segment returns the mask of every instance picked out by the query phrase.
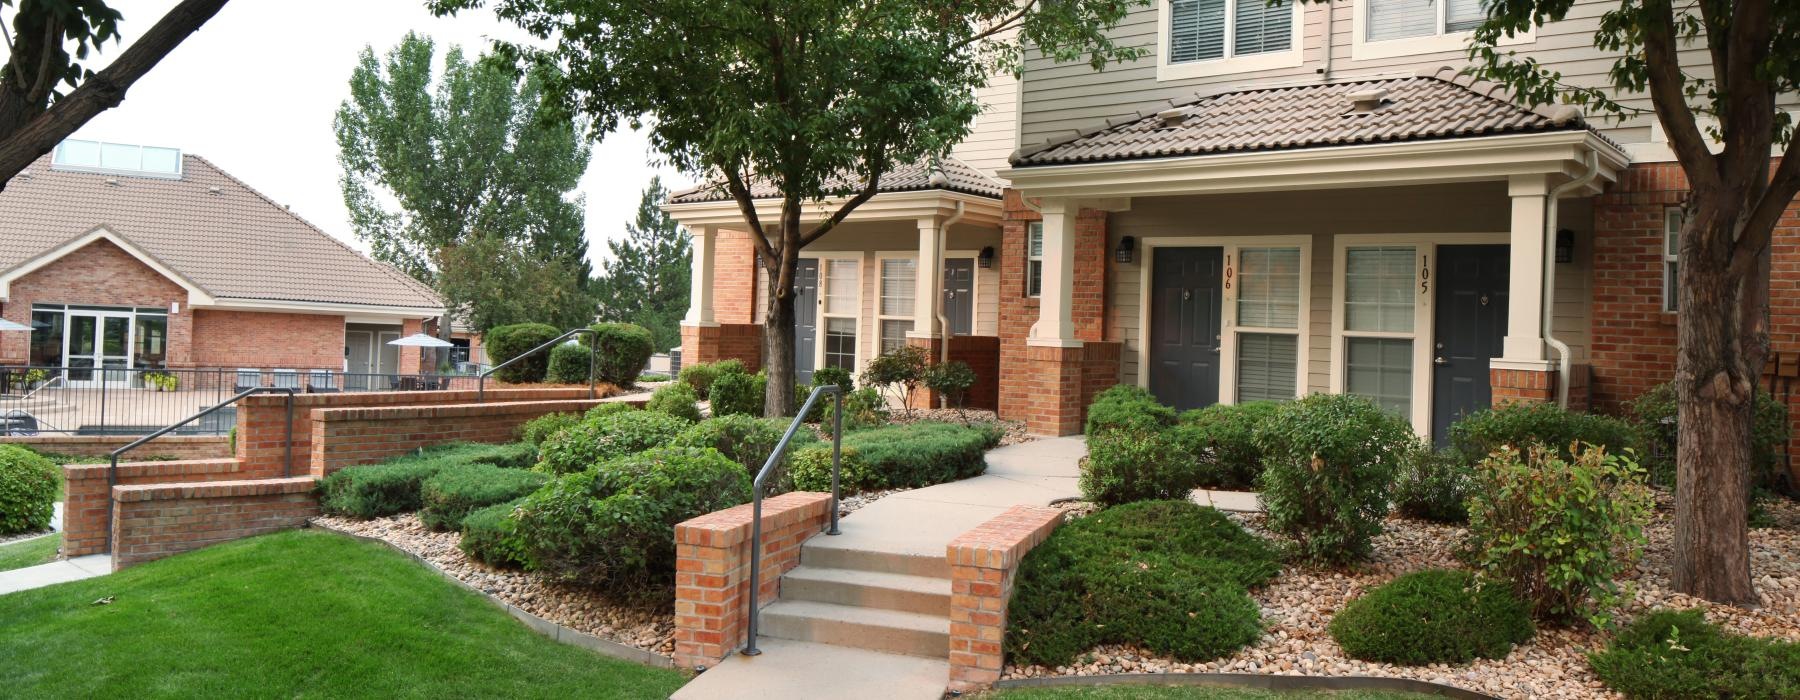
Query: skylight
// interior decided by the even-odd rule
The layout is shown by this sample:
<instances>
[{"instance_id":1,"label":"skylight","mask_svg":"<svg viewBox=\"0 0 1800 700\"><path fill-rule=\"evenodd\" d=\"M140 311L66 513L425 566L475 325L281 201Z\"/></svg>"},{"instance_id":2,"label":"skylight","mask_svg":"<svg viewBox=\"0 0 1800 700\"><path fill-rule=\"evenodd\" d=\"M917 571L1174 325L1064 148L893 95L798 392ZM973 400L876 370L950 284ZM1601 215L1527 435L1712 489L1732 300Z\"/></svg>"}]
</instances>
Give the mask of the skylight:
<instances>
[{"instance_id":1,"label":"skylight","mask_svg":"<svg viewBox=\"0 0 1800 700\"><path fill-rule=\"evenodd\" d=\"M69 139L58 145L54 152L52 168L61 170L131 175L171 179L179 179L182 174L180 149L110 143L95 141Z\"/></svg>"}]
</instances>

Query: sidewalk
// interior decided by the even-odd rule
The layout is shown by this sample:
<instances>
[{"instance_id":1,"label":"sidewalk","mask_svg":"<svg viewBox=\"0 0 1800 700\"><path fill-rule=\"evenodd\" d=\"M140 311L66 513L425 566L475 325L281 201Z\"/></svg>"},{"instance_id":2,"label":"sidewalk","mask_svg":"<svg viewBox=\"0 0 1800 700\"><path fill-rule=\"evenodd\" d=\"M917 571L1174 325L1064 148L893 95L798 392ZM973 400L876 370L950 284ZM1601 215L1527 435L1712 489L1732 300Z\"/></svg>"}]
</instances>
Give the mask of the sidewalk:
<instances>
[{"instance_id":1,"label":"sidewalk","mask_svg":"<svg viewBox=\"0 0 1800 700\"><path fill-rule=\"evenodd\" d=\"M112 566L110 554L98 554L61 560L40 565L0 573L0 595L110 574Z\"/></svg>"}]
</instances>

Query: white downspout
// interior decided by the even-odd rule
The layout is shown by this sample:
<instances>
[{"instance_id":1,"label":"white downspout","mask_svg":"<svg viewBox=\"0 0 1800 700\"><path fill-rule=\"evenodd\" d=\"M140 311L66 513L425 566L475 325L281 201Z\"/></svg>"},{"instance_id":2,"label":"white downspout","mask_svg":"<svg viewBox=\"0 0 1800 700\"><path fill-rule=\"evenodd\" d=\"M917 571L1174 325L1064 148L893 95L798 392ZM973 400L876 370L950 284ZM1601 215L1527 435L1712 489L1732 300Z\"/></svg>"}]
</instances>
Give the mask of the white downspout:
<instances>
[{"instance_id":1,"label":"white downspout","mask_svg":"<svg viewBox=\"0 0 1800 700\"><path fill-rule=\"evenodd\" d=\"M1571 351L1568 345L1554 336L1555 260L1555 243L1558 227L1558 201L1563 194L1585 186L1592 182L1598 175L1598 162L1597 151L1589 149L1586 159L1586 173L1553 189L1546 195L1545 216L1544 268L1542 277L1543 295L1541 314L1542 334L1544 341L1558 354L1557 404L1563 408L1567 409L1569 394L1569 381L1572 371Z\"/></svg>"},{"instance_id":2,"label":"white downspout","mask_svg":"<svg viewBox=\"0 0 1800 700\"><path fill-rule=\"evenodd\" d=\"M1323 4L1325 17L1323 24L1323 61L1319 73L1323 81L1330 82L1332 73L1334 41L1333 31L1334 13L1333 3L1329 0ZM1301 8L1302 13L1305 8Z\"/></svg>"},{"instance_id":3,"label":"white downspout","mask_svg":"<svg viewBox=\"0 0 1800 700\"><path fill-rule=\"evenodd\" d=\"M958 200L954 214L945 220L938 230L938 244L937 248L940 258L936 267L936 277L934 288L939 296L937 307L937 316L941 337L941 361L948 361L951 335L947 315L942 298L943 293L942 286L944 279L944 261L947 251L948 232L951 226L959 222L965 215L965 203ZM972 307L971 311L972 315L979 312Z\"/></svg>"}]
</instances>

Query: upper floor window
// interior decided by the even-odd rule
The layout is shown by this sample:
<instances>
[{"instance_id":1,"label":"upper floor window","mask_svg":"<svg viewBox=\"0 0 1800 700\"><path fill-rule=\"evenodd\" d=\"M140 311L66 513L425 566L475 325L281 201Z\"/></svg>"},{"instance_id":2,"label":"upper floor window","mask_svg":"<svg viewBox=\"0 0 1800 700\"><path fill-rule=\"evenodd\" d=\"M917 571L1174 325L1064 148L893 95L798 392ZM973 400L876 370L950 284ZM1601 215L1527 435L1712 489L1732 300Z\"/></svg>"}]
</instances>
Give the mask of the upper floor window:
<instances>
[{"instance_id":1,"label":"upper floor window","mask_svg":"<svg viewBox=\"0 0 1800 700\"><path fill-rule=\"evenodd\" d=\"M1168 0L1160 5L1160 25L1163 38L1159 59L1158 79L1166 80L1298 66L1301 62L1299 46L1301 12L1296 9L1294 0L1277 0L1273 5L1267 0Z\"/></svg>"},{"instance_id":2,"label":"upper floor window","mask_svg":"<svg viewBox=\"0 0 1800 700\"><path fill-rule=\"evenodd\" d=\"M1486 0L1357 0L1352 48L1353 58L1360 60L1465 50L1472 33L1486 18ZM1531 42L1534 37L1529 33L1502 38L1498 44L1507 45Z\"/></svg>"}]
</instances>

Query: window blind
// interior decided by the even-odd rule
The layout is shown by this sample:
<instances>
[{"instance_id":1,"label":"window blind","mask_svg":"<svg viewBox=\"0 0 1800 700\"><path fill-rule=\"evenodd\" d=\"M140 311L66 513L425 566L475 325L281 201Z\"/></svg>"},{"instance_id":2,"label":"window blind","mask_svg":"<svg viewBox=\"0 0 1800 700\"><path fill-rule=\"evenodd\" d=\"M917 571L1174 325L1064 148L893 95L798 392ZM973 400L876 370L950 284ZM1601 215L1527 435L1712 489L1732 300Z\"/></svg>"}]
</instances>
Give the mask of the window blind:
<instances>
[{"instance_id":1,"label":"window blind","mask_svg":"<svg viewBox=\"0 0 1800 700\"><path fill-rule=\"evenodd\" d=\"M1266 400L1289 400L1297 397L1296 382L1298 337L1291 335L1245 333L1239 335L1237 403Z\"/></svg>"},{"instance_id":2,"label":"window blind","mask_svg":"<svg viewBox=\"0 0 1800 700\"><path fill-rule=\"evenodd\" d=\"M1486 10L1483 0L1446 0L1445 33L1471 31L1480 25L1486 18Z\"/></svg>"},{"instance_id":3,"label":"window blind","mask_svg":"<svg viewBox=\"0 0 1800 700\"><path fill-rule=\"evenodd\" d=\"M1226 0L1171 0L1170 14L1169 63L1177 63L1222 58L1224 54Z\"/></svg>"},{"instance_id":4,"label":"window blind","mask_svg":"<svg viewBox=\"0 0 1800 700\"><path fill-rule=\"evenodd\" d=\"M1366 338L1349 338L1347 342L1345 392L1370 399L1382 408L1402 416L1410 416L1412 388L1412 361L1413 341L1408 339Z\"/></svg>"},{"instance_id":5,"label":"window blind","mask_svg":"<svg viewBox=\"0 0 1800 700\"><path fill-rule=\"evenodd\" d=\"M1298 324L1300 280L1300 252L1298 248L1241 248L1239 252L1240 264L1238 310L1238 322L1240 326L1269 328L1296 328Z\"/></svg>"},{"instance_id":6,"label":"window blind","mask_svg":"<svg viewBox=\"0 0 1800 700\"><path fill-rule=\"evenodd\" d=\"M1366 23L1368 41L1376 41L1435 35L1437 31L1437 8L1434 0L1368 0Z\"/></svg>"},{"instance_id":7,"label":"window blind","mask_svg":"<svg viewBox=\"0 0 1800 700\"><path fill-rule=\"evenodd\" d=\"M1414 325L1414 248L1408 247L1382 247L1350 248L1346 252L1345 295L1345 329L1355 331L1412 332Z\"/></svg>"},{"instance_id":8,"label":"window blind","mask_svg":"<svg viewBox=\"0 0 1800 700\"><path fill-rule=\"evenodd\" d=\"M1234 35L1233 55L1244 55L1287 51L1291 46L1292 36L1293 0L1282 0L1278 5L1270 6L1267 0L1235 0Z\"/></svg>"},{"instance_id":9,"label":"window blind","mask_svg":"<svg viewBox=\"0 0 1800 700\"><path fill-rule=\"evenodd\" d=\"M903 258L884 258L881 262L881 303L880 316L911 316L914 312L914 302L916 278L916 264L914 260Z\"/></svg>"}]
</instances>

